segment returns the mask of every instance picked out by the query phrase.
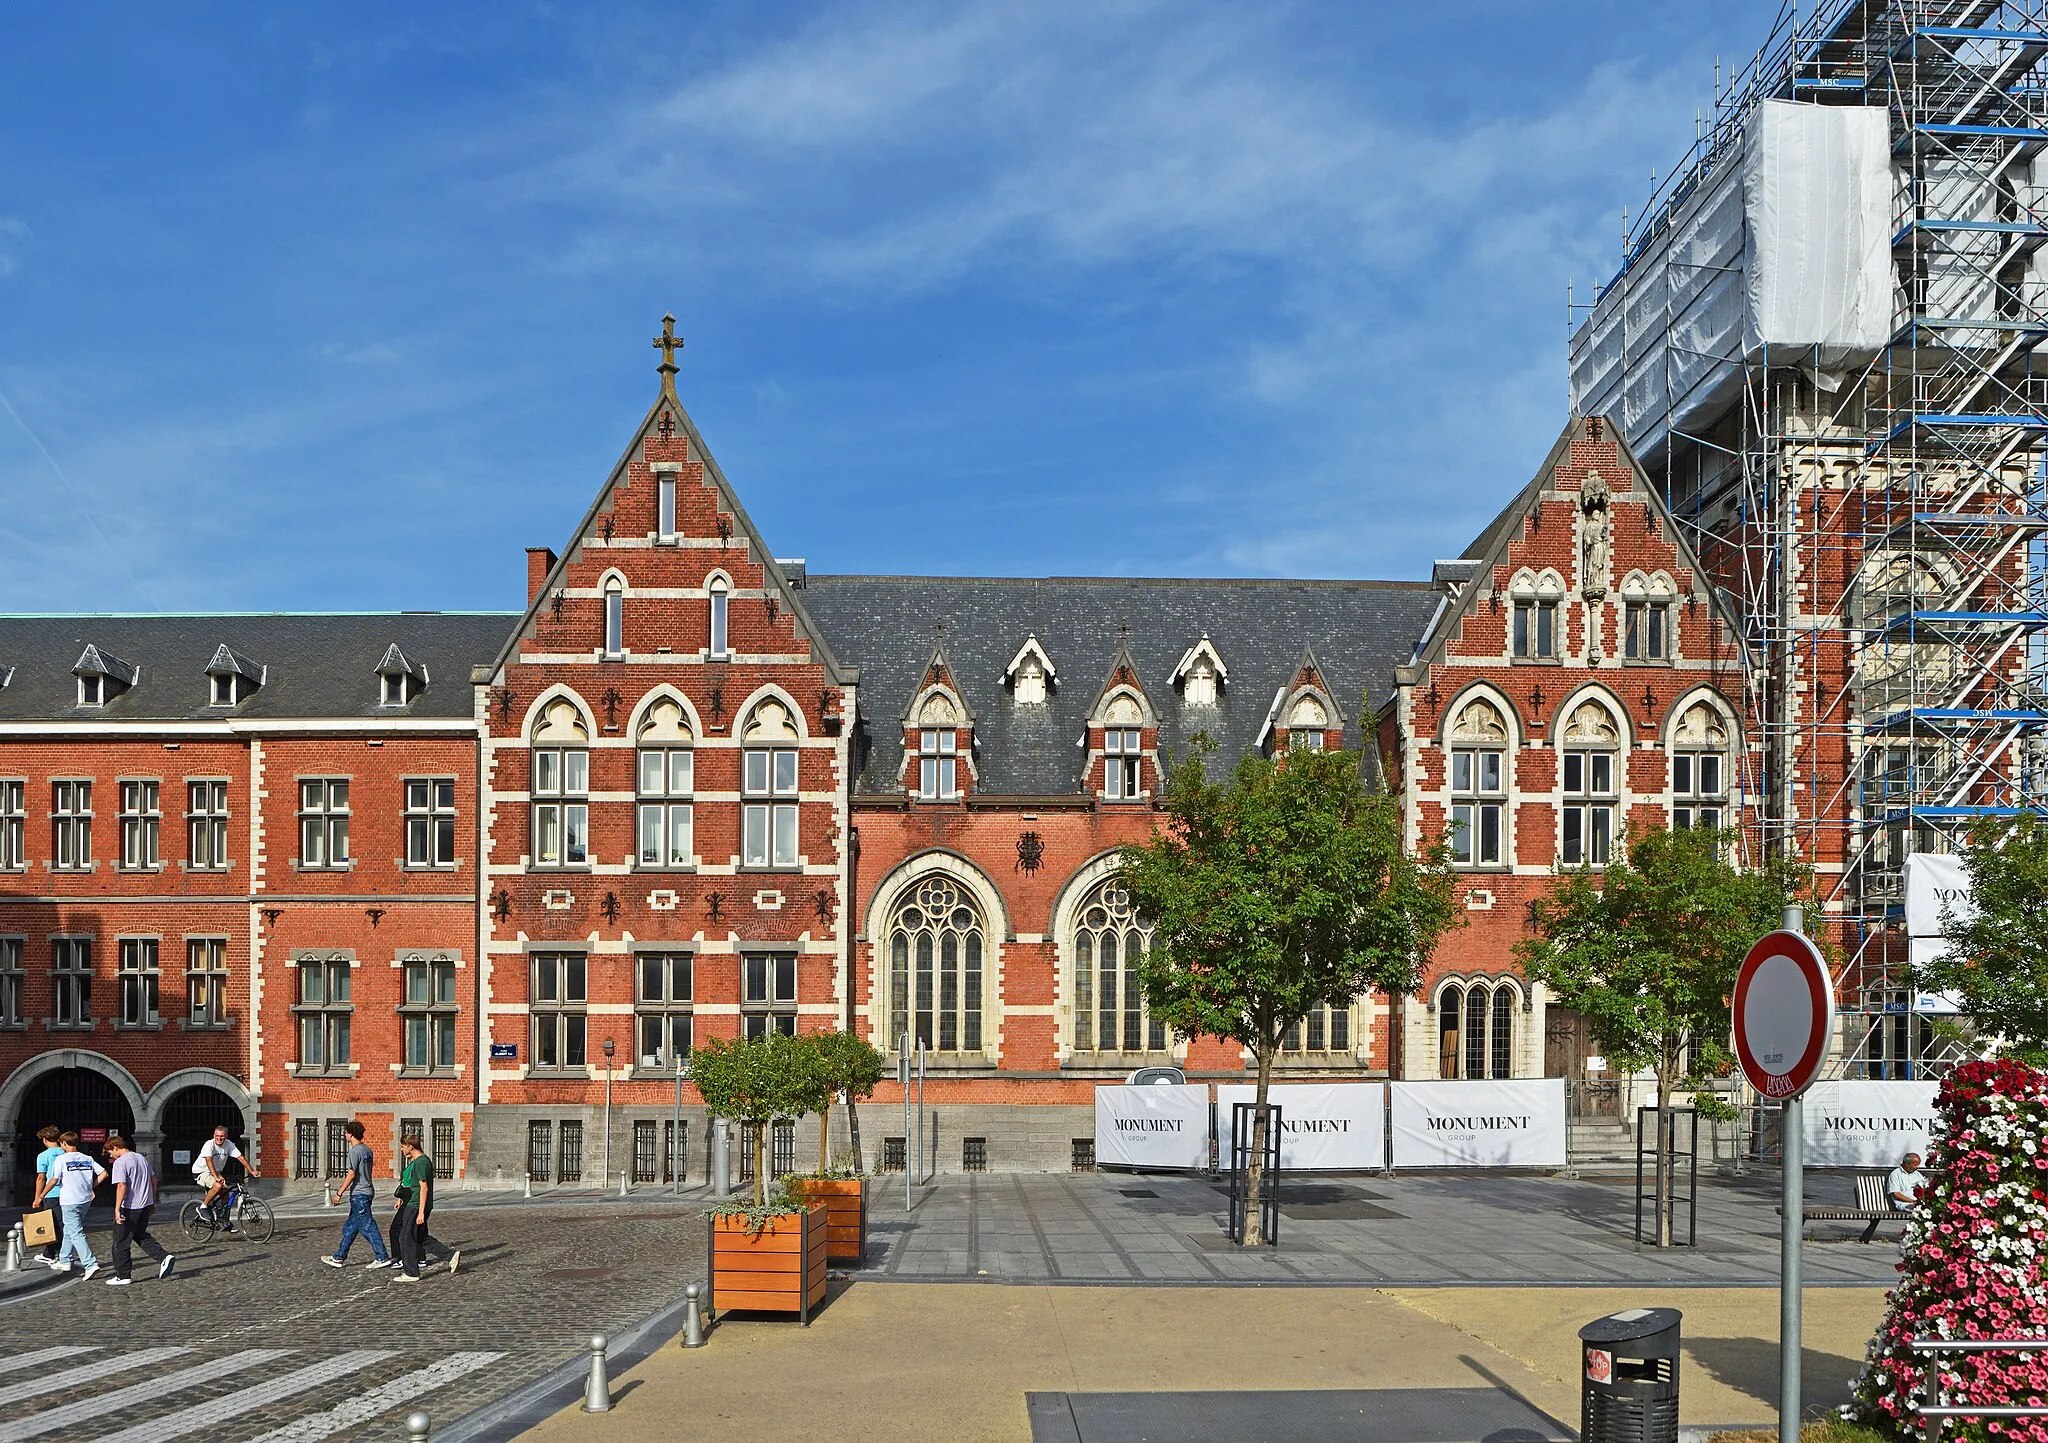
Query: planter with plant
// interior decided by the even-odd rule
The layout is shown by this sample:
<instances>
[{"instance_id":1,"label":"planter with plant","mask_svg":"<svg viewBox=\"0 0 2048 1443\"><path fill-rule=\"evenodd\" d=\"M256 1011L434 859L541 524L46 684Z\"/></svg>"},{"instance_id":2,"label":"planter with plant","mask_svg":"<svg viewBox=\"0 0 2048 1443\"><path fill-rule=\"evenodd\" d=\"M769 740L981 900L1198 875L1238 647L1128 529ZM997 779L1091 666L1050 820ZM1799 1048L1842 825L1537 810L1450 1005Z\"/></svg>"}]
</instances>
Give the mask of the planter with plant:
<instances>
[{"instance_id":1,"label":"planter with plant","mask_svg":"<svg viewBox=\"0 0 2048 1443\"><path fill-rule=\"evenodd\" d=\"M886 1073L886 1059L866 1040L844 1031L815 1034L809 1039L819 1051L829 1091L844 1097L854 1158L850 1166L835 1166L829 1136L829 1107L820 1110L819 1168L813 1173L790 1180L792 1191L801 1185L805 1196L825 1204L828 1210L829 1257L834 1261L862 1262L865 1251L866 1217L865 1196L866 1178L860 1168L857 1103L869 1096Z\"/></svg>"},{"instance_id":2,"label":"planter with plant","mask_svg":"<svg viewBox=\"0 0 2048 1443\"><path fill-rule=\"evenodd\" d=\"M692 1053L692 1078L713 1115L754 1126L754 1185L751 1201L732 1200L709 1209L712 1308L795 1312L804 1323L826 1295L827 1208L786 1183L771 1192L767 1184L766 1137L775 1120L797 1117L829 1105L822 1055L810 1039L778 1035L752 1039L713 1040Z\"/></svg>"}]
</instances>

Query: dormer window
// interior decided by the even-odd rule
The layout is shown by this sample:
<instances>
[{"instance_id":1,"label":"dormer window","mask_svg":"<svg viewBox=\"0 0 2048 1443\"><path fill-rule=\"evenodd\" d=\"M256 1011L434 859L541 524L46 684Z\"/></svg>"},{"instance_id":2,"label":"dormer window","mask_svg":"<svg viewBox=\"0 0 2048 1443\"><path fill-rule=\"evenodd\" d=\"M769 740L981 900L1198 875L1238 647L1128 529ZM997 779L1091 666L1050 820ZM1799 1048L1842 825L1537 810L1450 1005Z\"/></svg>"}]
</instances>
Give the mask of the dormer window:
<instances>
[{"instance_id":1,"label":"dormer window","mask_svg":"<svg viewBox=\"0 0 2048 1443\"><path fill-rule=\"evenodd\" d=\"M1203 633L1199 641L1184 654L1170 679L1180 687L1182 705L1193 708L1217 707L1222 689L1227 683L1227 669L1207 634Z\"/></svg>"},{"instance_id":2,"label":"dormer window","mask_svg":"<svg viewBox=\"0 0 2048 1443\"><path fill-rule=\"evenodd\" d=\"M1004 679L1011 689L1013 702L1018 705L1044 705L1057 681L1056 669L1035 635L1031 633L1005 670Z\"/></svg>"},{"instance_id":3,"label":"dormer window","mask_svg":"<svg viewBox=\"0 0 2048 1443\"><path fill-rule=\"evenodd\" d=\"M253 694L266 678L266 669L260 664L236 652L225 644L220 644L205 669L209 679L210 705L218 707L236 706Z\"/></svg>"},{"instance_id":4,"label":"dormer window","mask_svg":"<svg viewBox=\"0 0 2048 1443\"><path fill-rule=\"evenodd\" d=\"M72 669L77 679L78 706L83 707L103 707L122 692L135 685L139 678L140 668L121 660L95 645L88 644Z\"/></svg>"},{"instance_id":5,"label":"dormer window","mask_svg":"<svg viewBox=\"0 0 2048 1443\"><path fill-rule=\"evenodd\" d=\"M411 662L394 642L387 649L376 669L379 679L379 705L386 707L404 707L425 688L429 679L424 668Z\"/></svg>"},{"instance_id":6,"label":"dormer window","mask_svg":"<svg viewBox=\"0 0 2048 1443\"><path fill-rule=\"evenodd\" d=\"M1105 760L1104 797L1108 800L1135 800L1143 794L1142 732L1134 728L1110 728L1105 730L1103 747Z\"/></svg>"},{"instance_id":7,"label":"dormer window","mask_svg":"<svg viewBox=\"0 0 2048 1443\"><path fill-rule=\"evenodd\" d=\"M951 729L924 728L920 731L919 752L920 776L920 795L927 800L951 799L957 795L957 733Z\"/></svg>"}]
</instances>

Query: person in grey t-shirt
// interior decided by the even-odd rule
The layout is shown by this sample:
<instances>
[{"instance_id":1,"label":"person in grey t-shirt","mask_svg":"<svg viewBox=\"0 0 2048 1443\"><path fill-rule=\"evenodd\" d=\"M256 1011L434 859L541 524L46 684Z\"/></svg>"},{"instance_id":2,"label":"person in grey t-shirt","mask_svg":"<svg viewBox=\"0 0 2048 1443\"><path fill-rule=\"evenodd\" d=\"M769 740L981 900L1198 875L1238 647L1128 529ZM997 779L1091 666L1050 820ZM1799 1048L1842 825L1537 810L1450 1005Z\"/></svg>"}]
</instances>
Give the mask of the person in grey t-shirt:
<instances>
[{"instance_id":1,"label":"person in grey t-shirt","mask_svg":"<svg viewBox=\"0 0 2048 1443\"><path fill-rule=\"evenodd\" d=\"M374 1187L374 1161L372 1151L364 1141L365 1129L359 1120L350 1119L343 1126L351 1140L346 1159L346 1174L334 1190L337 1196L346 1194L349 1211L336 1253L321 1260L330 1267L343 1268L355 1238L359 1235L367 1237L373 1256L370 1269L391 1267L392 1262L372 1210Z\"/></svg>"}]
</instances>

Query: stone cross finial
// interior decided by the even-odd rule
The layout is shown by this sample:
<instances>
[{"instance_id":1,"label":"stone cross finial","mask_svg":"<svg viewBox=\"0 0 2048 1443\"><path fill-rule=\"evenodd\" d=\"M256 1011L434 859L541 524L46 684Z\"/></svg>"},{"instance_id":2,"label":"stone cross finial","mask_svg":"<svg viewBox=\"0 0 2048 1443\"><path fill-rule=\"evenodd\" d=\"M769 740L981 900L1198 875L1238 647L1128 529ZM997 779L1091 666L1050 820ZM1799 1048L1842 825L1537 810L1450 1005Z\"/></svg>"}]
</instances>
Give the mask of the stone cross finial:
<instances>
[{"instance_id":1,"label":"stone cross finial","mask_svg":"<svg viewBox=\"0 0 2048 1443\"><path fill-rule=\"evenodd\" d=\"M663 316L663 334L652 341L654 348L662 350L664 358L657 370L665 376L672 376L678 369L674 361L674 353L684 347L684 340L674 334L674 315L670 313Z\"/></svg>"}]
</instances>

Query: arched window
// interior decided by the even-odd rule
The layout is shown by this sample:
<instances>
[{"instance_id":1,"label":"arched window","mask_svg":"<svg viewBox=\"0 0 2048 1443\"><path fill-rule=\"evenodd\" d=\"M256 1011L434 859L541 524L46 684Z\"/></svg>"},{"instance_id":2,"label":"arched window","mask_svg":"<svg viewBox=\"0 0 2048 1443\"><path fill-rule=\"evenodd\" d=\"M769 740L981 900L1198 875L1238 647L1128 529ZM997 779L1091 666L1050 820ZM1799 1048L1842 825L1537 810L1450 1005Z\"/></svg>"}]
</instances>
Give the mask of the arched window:
<instances>
[{"instance_id":1,"label":"arched window","mask_svg":"<svg viewBox=\"0 0 2048 1443\"><path fill-rule=\"evenodd\" d=\"M1512 983L1475 981L1468 984L1448 983L1437 993L1440 1075L1444 1079L1507 1079L1514 1075L1514 1021L1519 993Z\"/></svg>"},{"instance_id":2,"label":"arched window","mask_svg":"<svg viewBox=\"0 0 2048 1443\"><path fill-rule=\"evenodd\" d=\"M615 657L623 654L623 583L616 577L607 578L604 587L604 650L606 655Z\"/></svg>"},{"instance_id":3,"label":"arched window","mask_svg":"<svg viewBox=\"0 0 2048 1443\"><path fill-rule=\"evenodd\" d=\"M728 613L729 585L723 577L714 577L709 584L709 654L714 657L723 657L728 654Z\"/></svg>"},{"instance_id":4,"label":"arched window","mask_svg":"<svg viewBox=\"0 0 2048 1443\"><path fill-rule=\"evenodd\" d=\"M1621 729L1612 712L1600 702L1589 699L1578 704L1567 717L1562 736L1562 860L1568 864L1606 865L1611 859L1619 802Z\"/></svg>"},{"instance_id":5,"label":"arched window","mask_svg":"<svg viewBox=\"0 0 2048 1443\"><path fill-rule=\"evenodd\" d=\"M1476 698L1461 707L1451 731L1448 842L1454 863L1489 866L1501 864L1505 855L1507 725L1498 706L1484 698Z\"/></svg>"},{"instance_id":6,"label":"arched window","mask_svg":"<svg viewBox=\"0 0 2048 1443\"><path fill-rule=\"evenodd\" d=\"M1169 1043L1164 1025L1148 1016L1139 979L1140 966L1151 941L1151 930L1140 926L1128 892L1114 876L1099 881L1077 910L1072 947L1074 962L1074 1049L1078 1052L1165 1052Z\"/></svg>"},{"instance_id":7,"label":"arched window","mask_svg":"<svg viewBox=\"0 0 2048 1443\"><path fill-rule=\"evenodd\" d=\"M1700 701L1687 708L1672 731L1670 746L1672 777L1672 824L1674 831L1694 828L1718 829L1728 824L1729 768L1729 729L1725 717L1707 701Z\"/></svg>"},{"instance_id":8,"label":"arched window","mask_svg":"<svg viewBox=\"0 0 2048 1443\"><path fill-rule=\"evenodd\" d=\"M891 1043L911 1032L929 1049L944 1052L980 1052L983 1046L984 922L972 898L955 881L943 875L931 875L907 891L898 905L889 925Z\"/></svg>"},{"instance_id":9,"label":"arched window","mask_svg":"<svg viewBox=\"0 0 2048 1443\"><path fill-rule=\"evenodd\" d=\"M754 708L743 728L742 812L742 863L749 867L796 867L799 863L799 734L791 709L779 700L767 699Z\"/></svg>"},{"instance_id":10,"label":"arched window","mask_svg":"<svg viewBox=\"0 0 2048 1443\"><path fill-rule=\"evenodd\" d=\"M536 719L532 737L531 809L533 818L532 865L539 867L580 866L588 864L589 729L579 709L564 696L548 702Z\"/></svg>"},{"instance_id":11,"label":"arched window","mask_svg":"<svg viewBox=\"0 0 2048 1443\"><path fill-rule=\"evenodd\" d=\"M1293 749L1322 750L1325 740L1325 732L1330 724L1328 710L1318 698L1310 694L1304 694L1295 701L1289 712L1287 723L1287 745Z\"/></svg>"},{"instance_id":12,"label":"arched window","mask_svg":"<svg viewBox=\"0 0 2048 1443\"><path fill-rule=\"evenodd\" d=\"M1282 1051L1286 1053L1351 1053L1351 1007L1347 1005L1320 1005L1310 1009L1304 1021L1289 1028L1282 1040Z\"/></svg>"},{"instance_id":13,"label":"arched window","mask_svg":"<svg viewBox=\"0 0 2048 1443\"><path fill-rule=\"evenodd\" d=\"M638 731L636 762L636 810L637 865L646 868L680 867L693 864L693 734L680 705L671 699L654 703Z\"/></svg>"}]
</instances>

